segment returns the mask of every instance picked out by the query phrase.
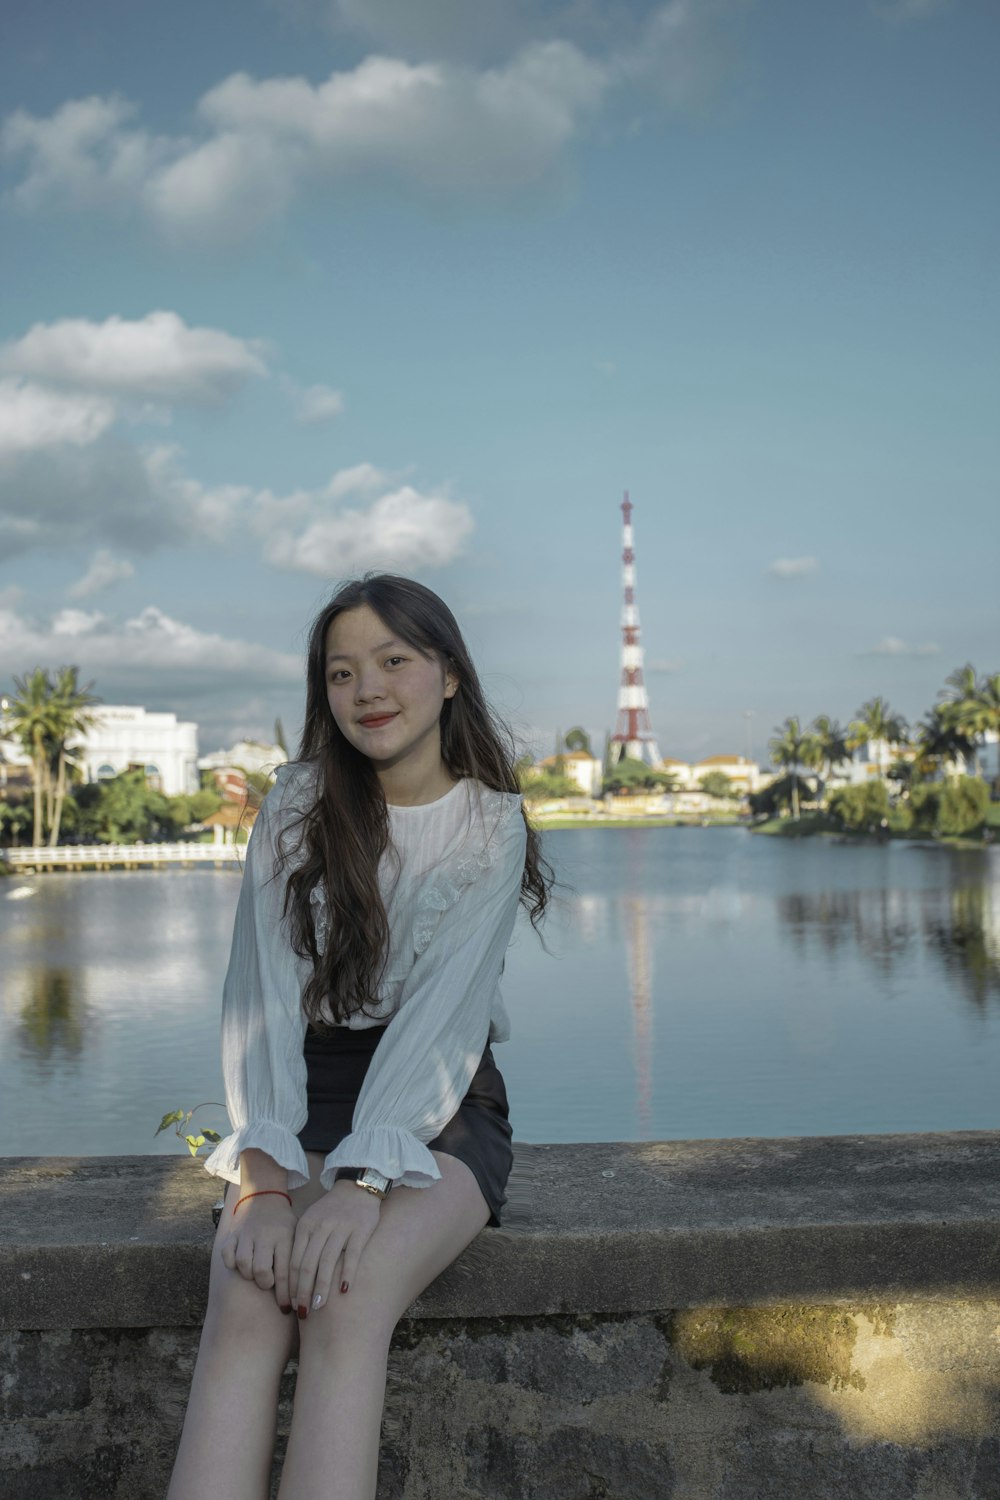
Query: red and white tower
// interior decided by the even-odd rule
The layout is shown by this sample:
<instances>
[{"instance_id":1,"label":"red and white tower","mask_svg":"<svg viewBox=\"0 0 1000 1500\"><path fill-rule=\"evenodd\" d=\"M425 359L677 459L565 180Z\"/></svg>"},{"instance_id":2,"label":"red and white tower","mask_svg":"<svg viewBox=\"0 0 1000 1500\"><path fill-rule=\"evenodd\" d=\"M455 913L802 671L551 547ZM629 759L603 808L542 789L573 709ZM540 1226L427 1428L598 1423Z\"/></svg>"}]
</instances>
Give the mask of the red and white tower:
<instances>
[{"instance_id":1,"label":"red and white tower","mask_svg":"<svg viewBox=\"0 0 1000 1500\"><path fill-rule=\"evenodd\" d=\"M633 536L631 517L633 507L626 490L621 508L623 513L623 571L624 601L622 615L622 638L621 671L616 728L609 745L609 761L612 766L625 757L640 760L651 766L659 766L661 757L649 720L648 701L643 678L643 651L641 646L638 610L635 601L635 574Z\"/></svg>"}]
</instances>

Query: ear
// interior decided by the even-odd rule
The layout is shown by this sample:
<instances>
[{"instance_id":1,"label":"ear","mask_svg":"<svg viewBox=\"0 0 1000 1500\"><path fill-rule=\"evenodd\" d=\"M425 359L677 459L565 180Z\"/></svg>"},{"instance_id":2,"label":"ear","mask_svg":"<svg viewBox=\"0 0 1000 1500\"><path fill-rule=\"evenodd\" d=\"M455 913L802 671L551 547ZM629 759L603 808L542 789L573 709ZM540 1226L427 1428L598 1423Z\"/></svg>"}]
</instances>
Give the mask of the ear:
<instances>
[{"instance_id":1,"label":"ear","mask_svg":"<svg viewBox=\"0 0 1000 1500\"><path fill-rule=\"evenodd\" d=\"M454 697L459 687L459 679L456 673L449 667L445 674L445 679L444 696L446 699Z\"/></svg>"}]
</instances>

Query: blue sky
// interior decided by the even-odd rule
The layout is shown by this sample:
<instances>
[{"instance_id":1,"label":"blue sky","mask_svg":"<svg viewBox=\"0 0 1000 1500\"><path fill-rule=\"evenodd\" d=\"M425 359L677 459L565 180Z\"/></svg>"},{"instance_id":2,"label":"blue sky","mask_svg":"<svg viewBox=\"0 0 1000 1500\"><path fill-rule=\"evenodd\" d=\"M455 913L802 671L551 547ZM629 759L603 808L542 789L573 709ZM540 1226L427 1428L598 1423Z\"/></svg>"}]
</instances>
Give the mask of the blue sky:
<instances>
[{"instance_id":1,"label":"blue sky","mask_svg":"<svg viewBox=\"0 0 1000 1500\"><path fill-rule=\"evenodd\" d=\"M788 714L850 716L875 693L912 720L929 707L953 667L1000 668L996 606L1000 216L996 183L998 10L992 0L854 0L818 6L787 0L574 0L213 0L213 4L38 0L8 16L0 66L3 296L0 318L0 677L75 661L107 702L138 702L200 722L202 750L300 722L302 638L312 614L339 579L383 565L422 578L456 610L493 699L531 749L547 754L557 728L583 723L599 748L614 723L619 670L620 502L626 487L634 503L638 593L652 722L663 753L687 759L748 747L761 759L770 732Z\"/></svg>"}]
</instances>

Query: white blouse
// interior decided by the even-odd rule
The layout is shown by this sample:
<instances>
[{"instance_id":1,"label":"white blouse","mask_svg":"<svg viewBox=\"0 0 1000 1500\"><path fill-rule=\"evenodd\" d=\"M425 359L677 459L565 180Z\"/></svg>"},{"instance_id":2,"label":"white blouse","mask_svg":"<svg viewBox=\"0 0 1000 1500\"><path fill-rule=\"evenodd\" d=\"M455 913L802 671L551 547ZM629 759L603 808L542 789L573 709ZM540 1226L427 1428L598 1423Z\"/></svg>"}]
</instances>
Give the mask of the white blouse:
<instances>
[{"instance_id":1,"label":"white blouse","mask_svg":"<svg viewBox=\"0 0 1000 1500\"><path fill-rule=\"evenodd\" d=\"M496 792L466 777L435 803L389 807L390 843L379 865L379 882L390 930L388 962L370 1015L352 1014L344 1024L356 1029L389 1022L377 1044L356 1104L351 1132L326 1158L320 1180L329 1189L339 1167L372 1167L403 1186L426 1187L441 1174L428 1145L455 1114L477 1070L487 1041L506 1041L511 1031L499 988L499 976L516 917L525 855L526 832L518 794ZM306 1123L305 1015L300 1000L312 966L294 952L282 908L288 867L272 879L277 836L315 797L315 773L309 766L279 766L276 784L263 804L249 840L222 1003L222 1064L228 1113L233 1130L203 1162L209 1173L239 1184L241 1151L259 1148L287 1170L289 1190L309 1181L308 1162L296 1135ZM322 953L329 931L329 912L322 883L311 894L317 943Z\"/></svg>"}]
</instances>

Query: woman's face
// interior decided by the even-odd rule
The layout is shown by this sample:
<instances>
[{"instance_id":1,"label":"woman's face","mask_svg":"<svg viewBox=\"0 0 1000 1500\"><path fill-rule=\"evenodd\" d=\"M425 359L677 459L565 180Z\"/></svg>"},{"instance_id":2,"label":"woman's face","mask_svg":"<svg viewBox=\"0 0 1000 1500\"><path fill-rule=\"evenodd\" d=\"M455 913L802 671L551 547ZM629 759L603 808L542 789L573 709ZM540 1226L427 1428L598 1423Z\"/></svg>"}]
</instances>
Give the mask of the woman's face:
<instances>
[{"instance_id":1,"label":"woman's face","mask_svg":"<svg viewBox=\"0 0 1000 1500\"><path fill-rule=\"evenodd\" d=\"M408 759L432 769L440 762L440 718L443 702L457 691L458 679L437 660L426 657L398 637L367 604L339 613L326 633L326 686L328 703L335 722L346 739L380 767L391 768Z\"/></svg>"}]
</instances>

